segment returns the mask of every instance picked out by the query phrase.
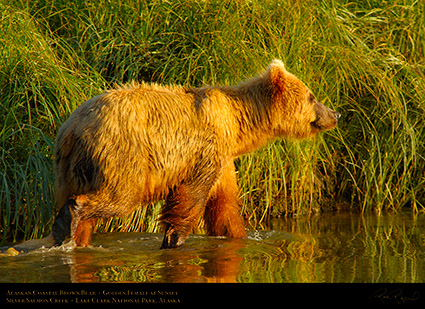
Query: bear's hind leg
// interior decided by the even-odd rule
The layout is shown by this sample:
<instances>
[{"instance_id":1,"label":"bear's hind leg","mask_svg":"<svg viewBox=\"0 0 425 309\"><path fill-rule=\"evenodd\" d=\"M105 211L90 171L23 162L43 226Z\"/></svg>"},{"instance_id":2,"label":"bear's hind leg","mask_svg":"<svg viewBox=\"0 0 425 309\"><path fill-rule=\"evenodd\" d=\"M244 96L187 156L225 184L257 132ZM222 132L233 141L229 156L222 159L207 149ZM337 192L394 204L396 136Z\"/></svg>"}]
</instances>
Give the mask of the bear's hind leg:
<instances>
[{"instance_id":1,"label":"bear's hind leg","mask_svg":"<svg viewBox=\"0 0 425 309\"><path fill-rule=\"evenodd\" d=\"M90 246L91 242L92 235L93 229L95 225L97 220L95 218L91 218L91 219L80 220L77 226L76 231L74 237L74 239L76 246L81 247L86 247Z\"/></svg>"},{"instance_id":2,"label":"bear's hind leg","mask_svg":"<svg viewBox=\"0 0 425 309\"><path fill-rule=\"evenodd\" d=\"M54 245L59 246L71 235L72 213L72 209L75 204L75 199L68 199L64 205L60 210L54 221L52 229L52 233L54 240Z\"/></svg>"},{"instance_id":3,"label":"bear's hind leg","mask_svg":"<svg viewBox=\"0 0 425 309\"><path fill-rule=\"evenodd\" d=\"M247 237L243 219L240 214L241 203L238 195L239 189L237 185L236 174L234 164L232 161L225 169L223 174L213 190L212 194L207 203L204 215L204 219L208 235L213 236L226 236L232 238L243 238Z\"/></svg>"},{"instance_id":4,"label":"bear's hind leg","mask_svg":"<svg viewBox=\"0 0 425 309\"><path fill-rule=\"evenodd\" d=\"M73 198L69 198L59 212L52 227L52 233L54 240L56 246L60 246L68 237L72 238L77 246L86 247L90 245L91 237L93 228L96 221L94 218L87 219L83 219L82 216L84 209L87 205L87 196L81 195Z\"/></svg>"}]
</instances>

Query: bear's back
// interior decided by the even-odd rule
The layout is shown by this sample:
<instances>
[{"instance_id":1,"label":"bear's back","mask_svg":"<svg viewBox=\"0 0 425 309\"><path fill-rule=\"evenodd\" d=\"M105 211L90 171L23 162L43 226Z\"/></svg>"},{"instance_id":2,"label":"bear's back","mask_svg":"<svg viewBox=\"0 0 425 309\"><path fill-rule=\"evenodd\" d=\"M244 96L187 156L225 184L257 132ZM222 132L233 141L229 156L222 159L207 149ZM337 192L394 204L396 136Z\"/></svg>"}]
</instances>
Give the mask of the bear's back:
<instances>
[{"instance_id":1,"label":"bear's back","mask_svg":"<svg viewBox=\"0 0 425 309\"><path fill-rule=\"evenodd\" d=\"M68 174L82 175L93 174L89 179L85 176L80 179L74 179L75 183L69 187L86 187L92 190L98 190L105 186L120 191L125 191L129 186L149 191L149 195L162 195L169 186L179 182L193 171L201 158L211 157L216 151L215 132L203 124L195 105L194 96L178 86L174 88L157 86L137 85L108 91L85 102L76 110L62 126L57 136L55 152L58 164L57 179L66 179ZM81 193L76 188L72 194Z\"/></svg>"}]
</instances>

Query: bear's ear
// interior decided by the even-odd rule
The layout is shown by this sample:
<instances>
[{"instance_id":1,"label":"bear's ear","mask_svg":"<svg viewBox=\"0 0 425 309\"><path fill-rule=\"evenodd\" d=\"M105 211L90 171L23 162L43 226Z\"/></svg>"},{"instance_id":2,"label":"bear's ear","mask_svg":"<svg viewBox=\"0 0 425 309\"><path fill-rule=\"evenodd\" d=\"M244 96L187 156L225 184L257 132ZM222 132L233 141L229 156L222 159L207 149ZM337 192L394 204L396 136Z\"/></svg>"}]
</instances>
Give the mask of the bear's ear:
<instances>
[{"instance_id":1,"label":"bear's ear","mask_svg":"<svg viewBox=\"0 0 425 309\"><path fill-rule=\"evenodd\" d=\"M283 92L285 88L285 80L286 70L282 61L276 59L272 61L267 70L269 76L270 82L274 94L279 94Z\"/></svg>"}]
</instances>

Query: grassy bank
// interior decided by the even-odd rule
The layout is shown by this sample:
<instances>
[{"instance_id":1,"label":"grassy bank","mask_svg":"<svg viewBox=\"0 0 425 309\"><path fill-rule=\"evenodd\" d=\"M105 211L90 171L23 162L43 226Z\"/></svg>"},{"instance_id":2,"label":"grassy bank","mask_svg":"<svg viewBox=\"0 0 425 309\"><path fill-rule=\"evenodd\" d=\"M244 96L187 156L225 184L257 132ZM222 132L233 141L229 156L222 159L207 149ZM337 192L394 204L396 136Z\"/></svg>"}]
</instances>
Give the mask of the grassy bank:
<instances>
[{"instance_id":1,"label":"grassy bank","mask_svg":"<svg viewBox=\"0 0 425 309\"><path fill-rule=\"evenodd\" d=\"M424 120L425 98L425 3L421 1L398 0L385 3L378 1L180 1L84 1L48 1L0 0L0 203L1 210L0 233L2 241L38 237L49 232L55 211L53 197L52 151L57 130L61 124L79 104L106 88L133 80L200 86L204 84L233 84L264 69L273 58L281 58L289 70L305 82L323 103L343 113L339 128L307 142L278 141L255 153L240 158L237 162L244 206L244 214L256 228L270 217L332 209L341 204L349 205L352 210L369 211L395 210L408 207L415 211L423 211L425 206L425 137ZM153 218L157 217L160 204L154 204L125 219L108 221L99 226L99 230L157 230Z\"/></svg>"}]
</instances>

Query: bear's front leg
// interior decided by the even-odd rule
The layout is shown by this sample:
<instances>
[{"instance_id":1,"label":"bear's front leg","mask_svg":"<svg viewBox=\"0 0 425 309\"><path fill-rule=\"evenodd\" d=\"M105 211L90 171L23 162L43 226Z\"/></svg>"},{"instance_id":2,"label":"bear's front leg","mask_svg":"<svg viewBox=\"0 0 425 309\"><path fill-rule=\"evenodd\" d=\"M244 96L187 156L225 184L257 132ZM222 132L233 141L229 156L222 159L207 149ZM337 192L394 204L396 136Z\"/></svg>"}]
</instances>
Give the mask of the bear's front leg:
<instances>
[{"instance_id":1,"label":"bear's front leg","mask_svg":"<svg viewBox=\"0 0 425 309\"><path fill-rule=\"evenodd\" d=\"M166 229L161 249L175 248L183 244L200 217L204 209L208 195L208 190L186 185L181 185L171 192L168 197L162 211L161 221L166 224Z\"/></svg>"},{"instance_id":2,"label":"bear's front leg","mask_svg":"<svg viewBox=\"0 0 425 309\"><path fill-rule=\"evenodd\" d=\"M243 219L240 214L241 208L241 202L238 195L239 191L237 184L234 162L232 161L227 164L222 175L213 189L206 206L204 217L208 235L213 236L224 236L232 238L246 238L247 236Z\"/></svg>"}]
</instances>

